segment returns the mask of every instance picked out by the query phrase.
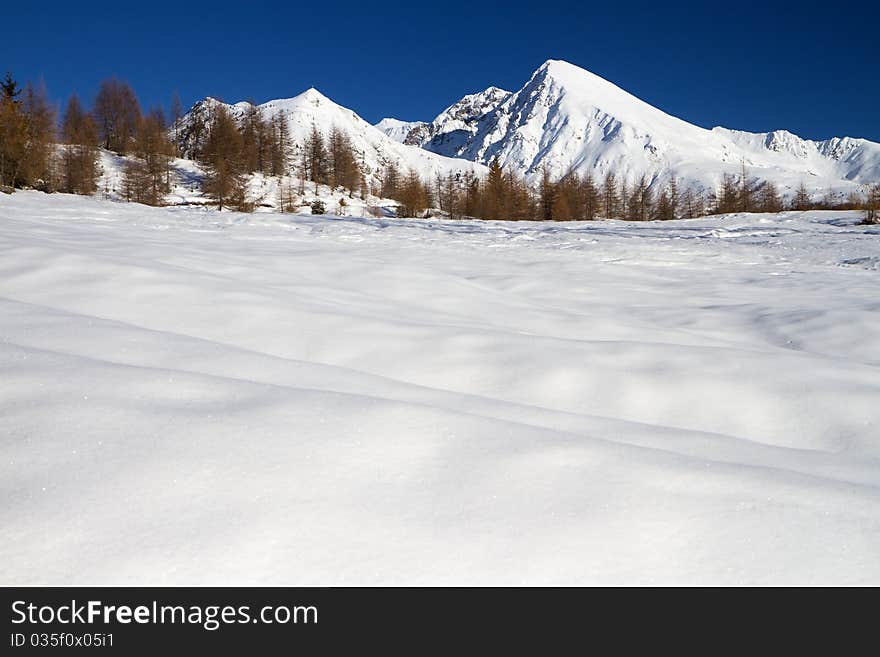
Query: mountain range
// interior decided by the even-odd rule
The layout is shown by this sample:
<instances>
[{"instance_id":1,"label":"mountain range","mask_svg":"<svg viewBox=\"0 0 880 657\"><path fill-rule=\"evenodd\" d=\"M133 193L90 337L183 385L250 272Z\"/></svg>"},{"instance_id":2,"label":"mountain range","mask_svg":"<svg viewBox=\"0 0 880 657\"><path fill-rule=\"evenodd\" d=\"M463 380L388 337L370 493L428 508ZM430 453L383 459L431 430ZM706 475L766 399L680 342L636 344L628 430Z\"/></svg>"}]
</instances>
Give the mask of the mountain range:
<instances>
[{"instance_id":1,"label":"mountain range","mask_svg":"<svg viewBox=\"0 0 880 657\"><path fill-rule=\"evenodd\" d=\"M554 179L572 172L602 177L610 171L631 182L644 176L649 183L660 185L674 178L682 185L714 191L725 174L739 175L744 167L750 179L774 181L786 195L802 183L817 194L832 191L843 193L880 179L880 144L863 139L842 136L820 141L804 139L785 130L751 133L719 127L707 129L667 114L591 72L562 60L547 60L518 91L510 92L493 86L462 98L438 114L435 120L410 122L387 118L372 126L351 110L338 105L313 88L291 99L269 101L258 107L266 117L281 112L288 120L294 140L302 140L313 123L326 133L334 125L348 131L368 175L378 180L389 161L429 178L437 174L472 172L481 175L493 160L535 183L546 169ZM209 98L196 104L184 120L212 109L219 101ZM243 115L248 103L227 106L235 117Z\"/></svg>"}]
</instances>

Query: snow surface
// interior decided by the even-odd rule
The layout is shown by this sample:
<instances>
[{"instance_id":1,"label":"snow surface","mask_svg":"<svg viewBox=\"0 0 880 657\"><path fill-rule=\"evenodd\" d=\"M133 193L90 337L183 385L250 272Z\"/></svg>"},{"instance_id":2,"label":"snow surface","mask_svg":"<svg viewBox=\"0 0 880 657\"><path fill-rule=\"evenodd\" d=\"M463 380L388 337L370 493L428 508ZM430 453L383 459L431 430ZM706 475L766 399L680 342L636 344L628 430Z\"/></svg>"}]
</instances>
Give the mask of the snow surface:
<instances>
[{"instance_id":1,"label":"snow surface","mask_svg":"<svg viewBox=\"0 0 880 657\"><path fill-rule=\"evenodd\" d=\"M159 209L87 198L24 192L0 198L0 582L7 584L379 584L880 583L880 228L859 227L856 214L821 212L729 216L663 223L492 223L221 213L191 206Z\"/></svg>"}]
</instances>

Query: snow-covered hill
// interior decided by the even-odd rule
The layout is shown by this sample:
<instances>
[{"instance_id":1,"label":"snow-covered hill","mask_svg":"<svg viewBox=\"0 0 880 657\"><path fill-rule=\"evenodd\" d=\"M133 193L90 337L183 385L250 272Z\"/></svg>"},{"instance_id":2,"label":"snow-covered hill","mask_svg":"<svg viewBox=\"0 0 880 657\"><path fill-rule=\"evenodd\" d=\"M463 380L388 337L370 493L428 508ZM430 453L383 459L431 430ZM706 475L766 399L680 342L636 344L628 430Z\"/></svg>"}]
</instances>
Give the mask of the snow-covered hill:
<instances>
[{"instance_id":1,"label":"snow-covered hill","mask_svg":"<svg viewBox=\"0 0 880 657\"><path fill-rule=\"evenodd\" d=\"M348 133L368 179L378 182L389 162L395 162L403 171L412 170L429 179L438 173L458 173L470 171L480 174L486 172L483 165L466 160L449 158L411 145L400 143L364 120L353 111L335 103L312 87L296 97L270 101L257 107L265 118L269 119L279 113L286 117L294 144L302 144L314 124L326 136L335 125ZM177 129L182 136L185 154L190 151L195 137L191 129L194 117L208 118L218 105L224 104L235 118L243 117L250 103L242 102L230 105L212 98L208 98L195 104L182 120Z\"/></svg>"},{"instance_id":2,"label":"snow-covered hill","mask_svg":"<svg viewBox=\"0 0 880 657\"><path fill-rule=\"evenodd\" d=\"M665 181L673 176L692 186L714 189L724 173L739 174L744 163L751 178L772 180L789 192L802 182L817 193L832 190L843 192L880 179L880 144L861 139L837 138L817 142L803 139L785 131L756 134L717 128L710 131L669 115L586 70L563 61L546 61L520 90L513 94L492 88L456 103L426 126L418 126L404 139L445 156L463 158L487 164L497 157L503 166L536 180L545 166L555 178L571 170L601 176L612 170L632 181L643 175L650 181Z\"/></svg>"}]
</instances>

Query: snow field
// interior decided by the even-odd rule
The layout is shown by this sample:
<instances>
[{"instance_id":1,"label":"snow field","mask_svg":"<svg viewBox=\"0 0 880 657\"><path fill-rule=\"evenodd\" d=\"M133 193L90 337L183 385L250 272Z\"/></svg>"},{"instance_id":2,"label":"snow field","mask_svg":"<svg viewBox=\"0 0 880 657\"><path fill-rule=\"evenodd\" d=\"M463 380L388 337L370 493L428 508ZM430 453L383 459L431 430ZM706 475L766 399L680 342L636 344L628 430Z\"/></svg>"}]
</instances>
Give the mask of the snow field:
<instances>
[{"instance_id":1,"label":"snow field","mask_svg":"<svg viewBox=\"0 0 880 657\"><path fill-rule=\"evenodd\" d=\"M880 280L877 276L880 229L856 225L857 214L824 212L740 215L661 223L501 223L221 213L199 208L154 208L67 196L23 192L0 197L0 519L0 581L10 584L387 584L880 583Z\"/></svg>"}]
</instances>

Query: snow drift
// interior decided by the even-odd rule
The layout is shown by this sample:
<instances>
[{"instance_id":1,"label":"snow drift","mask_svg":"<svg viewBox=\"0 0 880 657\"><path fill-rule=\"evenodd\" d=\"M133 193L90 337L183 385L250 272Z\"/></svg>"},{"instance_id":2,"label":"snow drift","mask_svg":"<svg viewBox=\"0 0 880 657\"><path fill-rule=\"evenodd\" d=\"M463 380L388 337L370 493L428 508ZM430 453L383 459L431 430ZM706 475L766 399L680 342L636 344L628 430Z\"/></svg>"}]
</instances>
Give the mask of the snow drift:
<instances>
[{"instance_id":1,"label":"snow drift","mask_svg":"<svg viewBox=\"0 0 880 657\"><path fill-rule=\"evenodd\" d=\"M77 197L26 192L0 197L0 581L7 584L361 584L880 583L880 316L877 253L880 229L857 226L855 214L822 212L730 216L661 223L481 223L222 213L196 208L153 208Z\"/></svg>"}]
</instances>

